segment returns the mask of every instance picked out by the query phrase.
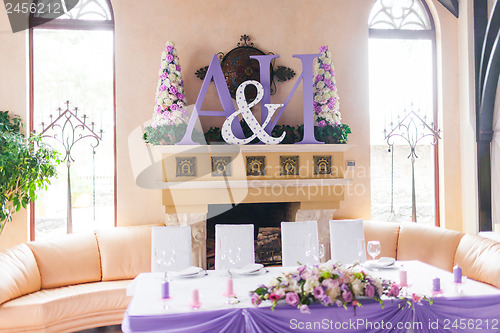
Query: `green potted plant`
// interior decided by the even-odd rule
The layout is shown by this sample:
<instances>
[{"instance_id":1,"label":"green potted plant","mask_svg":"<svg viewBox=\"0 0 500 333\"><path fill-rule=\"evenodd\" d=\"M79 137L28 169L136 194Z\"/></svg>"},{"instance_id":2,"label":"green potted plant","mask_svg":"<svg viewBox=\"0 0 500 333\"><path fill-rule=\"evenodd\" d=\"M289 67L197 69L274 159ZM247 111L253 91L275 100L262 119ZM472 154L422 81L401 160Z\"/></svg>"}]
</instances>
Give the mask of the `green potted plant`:
<instances>
[{"instance_id":1,"label":"green potted plant","mask_svg":"<svg viewBox=\"0 0 500 333\"><path fill-rule=\"evenodd\" d=\"M17 116L11 117L8 111L0 111L0 234L4 229L6 223L12 220L13 213L27 206L31 202L36 198L36 191L40 189L45 188L50 184L50 178L56 176L56 165L60 163L57 152L42 143L40 136L33 135L26 137L20 131L23 125L21 119Z\"/></svg>"}]
</instances>

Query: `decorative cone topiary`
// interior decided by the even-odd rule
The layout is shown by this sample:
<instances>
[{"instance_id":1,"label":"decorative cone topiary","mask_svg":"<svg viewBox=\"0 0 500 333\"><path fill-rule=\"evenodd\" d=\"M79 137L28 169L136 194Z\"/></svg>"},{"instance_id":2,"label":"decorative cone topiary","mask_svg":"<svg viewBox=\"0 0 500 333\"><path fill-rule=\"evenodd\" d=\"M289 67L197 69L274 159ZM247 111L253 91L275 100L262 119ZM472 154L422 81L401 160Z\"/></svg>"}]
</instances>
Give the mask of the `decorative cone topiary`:
<instances>
[{"instance_id":1,"label":"decorative cone topiary","mask_svg":"<svg viewBox=\"0 0 500 333\"><path fill-rule=\"evenodd\" d=\"M171 40L166 43L166 49L162 52L159 73L159 78L156 91L155 110L151 126L145 127L144 141L154 144L170 144L179 139L180 133L183 133L187 122L187 113L185 109L184 86L181 73L181 68L175 45Z\"/></svg>"},{"instance_id":2,"label":"decorative cone topiary","mask_svg":"<svg viewBox=\"0 0 500 333\"><path fill-rule=\"evenodd\" d=\"M336 84L335 73L330 51L328 50L328 46L320 46L319 51L322 55L316 59L314 66L314 88L313 86L314 100L315 120L318 127L324 127L328 125L336 126L341 124L341 115L339 110L340 104Z\"/></svg>"}]
</instances>

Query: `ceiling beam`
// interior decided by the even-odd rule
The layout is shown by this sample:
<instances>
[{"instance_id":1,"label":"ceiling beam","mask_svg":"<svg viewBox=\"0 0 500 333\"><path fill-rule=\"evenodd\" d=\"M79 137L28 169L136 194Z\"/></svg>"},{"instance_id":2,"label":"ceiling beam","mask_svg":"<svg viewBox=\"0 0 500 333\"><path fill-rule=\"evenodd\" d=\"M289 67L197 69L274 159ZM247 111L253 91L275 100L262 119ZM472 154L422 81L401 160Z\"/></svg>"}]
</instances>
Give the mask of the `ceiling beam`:
<instances>
[{"instance_id":1,"label":"ceiling beam","mask_svg":"<svg viewBox=\"0 0 500 333\"><path fill-rule=\"evenodd\" d=\"M454 16L458 18L459 16L459 7L458 0L438 0L443 6L451 12Z\"/></svg>"}]
</instances>

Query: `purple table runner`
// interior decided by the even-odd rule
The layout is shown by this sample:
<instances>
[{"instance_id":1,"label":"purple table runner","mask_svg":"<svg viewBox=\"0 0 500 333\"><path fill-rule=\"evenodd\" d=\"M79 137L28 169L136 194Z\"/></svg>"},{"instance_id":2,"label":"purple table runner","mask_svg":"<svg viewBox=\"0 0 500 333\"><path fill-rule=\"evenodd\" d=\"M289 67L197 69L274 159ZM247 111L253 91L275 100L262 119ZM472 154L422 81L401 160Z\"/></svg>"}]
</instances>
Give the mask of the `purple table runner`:
<instances>
[{"instance_id":1,"label":"purple table runner","mask_svg":"<svg viewBox=\"0 0 500 333\"><path fill-rule=\"evenodd\" d=\"M399 301L387 301L383 310L379 302L365 301L363 307L354 309L350 306L348 309L332 307L325 307L319 304L315 304L310 307L311 313L301 313L297 308L289 306L278 306L273 312L269 307L255 308L241 308L210 311L189 312L178 314L168 314L160 316L130 316L126 313L122 326L123 331L127 333L154 332L170 333L185 332L229 332L233 333L242 332L266 333L277 332L405 332L407 329L398 329L398 325L407 325L412 322L413 312L408 309L402 310L398 308Z\"/></svg>"}]
</instances>

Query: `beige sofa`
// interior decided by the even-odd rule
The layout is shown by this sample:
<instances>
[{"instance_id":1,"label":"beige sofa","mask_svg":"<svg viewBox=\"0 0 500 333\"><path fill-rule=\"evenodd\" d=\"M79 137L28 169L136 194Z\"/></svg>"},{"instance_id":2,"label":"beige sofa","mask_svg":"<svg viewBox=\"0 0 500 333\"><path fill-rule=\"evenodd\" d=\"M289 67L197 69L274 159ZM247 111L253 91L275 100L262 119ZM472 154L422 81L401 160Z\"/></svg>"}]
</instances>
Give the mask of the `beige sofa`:
<instances>
[{"instance_id":1,"label":"beige sofa","mask_svg":"<svg viewBox=\"0 0 500 333\"><path fill-rule=\"evenodd\" d=\"M151 225L150 226L125 227L103 230L87 234L74 234L47 241L38 241L17 246L0 254L0 332L72 332L89 328L116 324L120 324L130 299L126 294L126 289L132 279L142 272L150 271L151 264Z\"/></svg>"},{"instance_id":2,"label":"beige sofa","mask_svg":"<svg viewBox=\"0 0 500 333\"><path fill-rule=\"evenodd\" d=\"M49 241L39 241L17 246L0 254L0 333L31 332L72 332L89 328L121 323L124 312L130 300L126 295L126 288L134 277L141 272L150 271L151 251L151 226L123 227L99 231L94 234L75 234ZM402 260L419 260L449 271L456 264L460 265L468 277L500 288L500 243L479 237L433 227L427 227L412 223L397 224L385 222L364 222L366 240L380 240L382 245L382 255Z\"/></svg>"}]
</instances>

